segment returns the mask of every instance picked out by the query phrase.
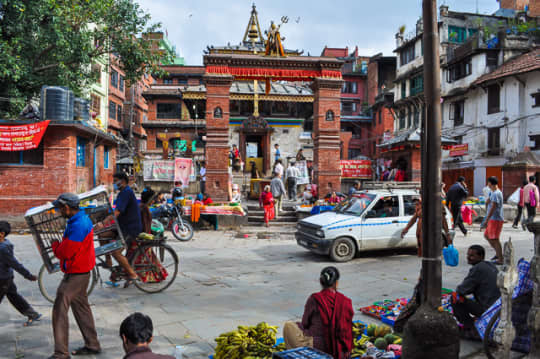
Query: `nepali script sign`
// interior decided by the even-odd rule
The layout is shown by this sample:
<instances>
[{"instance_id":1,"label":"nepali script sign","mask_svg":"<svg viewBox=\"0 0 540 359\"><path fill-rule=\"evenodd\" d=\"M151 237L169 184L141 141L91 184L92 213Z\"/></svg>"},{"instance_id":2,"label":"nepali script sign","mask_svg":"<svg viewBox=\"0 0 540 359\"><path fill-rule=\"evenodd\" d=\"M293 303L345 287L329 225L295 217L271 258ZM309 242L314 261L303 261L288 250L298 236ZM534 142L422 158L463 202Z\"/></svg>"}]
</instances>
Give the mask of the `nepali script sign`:
<instances>
[{"instance_id":1,"label":"nepali script sign","mask_svg":"<svg viewBox=\"0 0 540 359\"><path fill-rule=\"evenodd\" d=\"M451 157L462 156L467 154L468 152L468 145L466 142L465 144L461 144L455 145L450 147L449 152L449 156Z\"/></svg>"},{"instance_id":2,"label":"nepali script sign","mask_svg":"<svg viewBox=\"0 0 540 359\"><path fill-rule=\"evenodd\" d=\"M341 174L342 178L372 179L372 175L371 160L341 160L340 162L341 170Z\"/></svg>"},{"instance_id":3,"label":"nepali script sign","mask_svg":"<svg viewBox=\"0 0 540 359\"><path fill-rule=\"evenodd\" d=\"M143 175L145 181L174 181L175 173L175 168L173 160L145 160L144 163Z\"/></svg>"},{"instance_id":4,"label":"nepali script sign","mask_svg":"<svg viewBox=\"0 0 540 359\"><path fill-rule=\"evenodd\" d=\"M35 149L39 146L50 120L41 122L15 126L0 126L0 151L22 151Z\"/></svg>"}]
</instances>

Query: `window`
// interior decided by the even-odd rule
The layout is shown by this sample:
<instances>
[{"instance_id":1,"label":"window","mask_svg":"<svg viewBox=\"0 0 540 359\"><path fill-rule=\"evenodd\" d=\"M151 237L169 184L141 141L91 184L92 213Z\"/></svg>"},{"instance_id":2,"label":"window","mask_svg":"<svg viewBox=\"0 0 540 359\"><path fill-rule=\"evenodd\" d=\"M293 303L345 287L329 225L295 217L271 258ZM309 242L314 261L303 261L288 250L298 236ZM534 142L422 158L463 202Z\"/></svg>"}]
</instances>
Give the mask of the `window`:
<instances>
[{"instance_id":1,"label":"window","mask_svg":"<svg viewBox=\"0 0 540 359\"><path fill-rule=\"evenodd\" d=\"M181 105L177 103L158 103L157 106L157 118L160 119L180 119L181 117Z\"/></svg>"},{"instance_id":2,"label":"window","mask_svg":"<svg viewBox=\"0 0 540 359\"><path fill-rule=\"evenodd\" d=\"M112 70L111 73L111 85L116 88L118 88L118 72L116 70Z\"/></svg>"},{"instance_id":3,"label":"window","mask_svg":"<svg viewBox=\"0 0 540 359\"><path fill-rule=\"evenodd\" d=\"M173 79L171 78L165 78L167 79L163 79L163 83L166 84L173 84Z\"/></svg>"},{"instance_id":4,"label":"window","mask_svg":"<svg viewBox=\"0 0 540 359\"><path fill-rule=\"evenodd\" d=\"M188 83L188 79L186 78L178 78L178 84L183 85L187 85Z\"/></svg>"},{"instance_id":5,"label":"window","mask_svg":"<svg viewBox=\"0 0 540 359\"><path fill-rule=\"evenodd\" d=\"M115 120L116 120L116 105L113 101L109 101L109 118Z\"/></svg>"},{"instance_id":6,"label":"window","mask_svg":"<svg viewBox=\"0 0 540 359\"><path fill-rule=\"evenodd\" d=\"M120 91L124 91L124 81L125 81L123 76L121 75L120 74L119 81L119 89Z\"/></svg>"},{"instance_id":7,"label":"window","mask_svg":"<svg viewBox=\"0 0 540 359\"><path fill-rule=\"evenodd\" d=\"M495 113L500 112L500 89L499 85L492 85L488 87L488 114L491 114Z\"/></svg>"},{"instance_id":8,"label":"window","mask_svg":"<svg viewBox=\"0 0 540 359\"><path fill-rule=\"evenodd\" d=\"M471 61L472 60L468 59L466 60L449 66L447 73L447 82L451 83L452 82L458 80L467 76L471 74Z\"/></svg>"},{"instance_id":9,"label":"window","mask_svg":"<svg viewBox=\"0 0 540 359\"><path fill-rule=\"evenodd\" d=\"M540 135L535 135L533 136L529 136L530 141L534 142L534 146L531 147L531 150L535 150L536 151L540 150Z\"/></svg>"},{"instance_id":10,"label":"window","mask_svg":"<svg viewBox=\"0 0 540 359\"><path fill-rule=\"evenodd\" d=\"M341 103L342 107L342 112L347 113L349 113L356 112L357 108L357 104L354 102L343 102Z\"/></svg>"},{"instance_id":11,"label":"window","mask_svg":"<svg viewBox=\"0 0 540 359\"><path fill-rule=\"evenodd\" d=\"M93 77L95 77L96 81L97 84L101 84L101 66L97 64L92 64L91 67L91 72Z\"/></svg>"},{"instance_id":12,"label":"window","mask_svg":"<svg viewBox=\"0 0 540 359\"><path fill-rule=\"evenodd\" d=\"M345 81L342 85L342 93L352 93L356 94L358 92L357 83L355 82L351 82Z\"/></svg>"},{"instance_id":13,"label":"window","mask_svg":"<svg viewBox=\"0 0 540 359\"><path fill-rule=\"evenodd\" d=\"M497 67L498 63L498 52L494 51L492 52L488 52L486 55L486 66L491 68L492 67Z\"/></svg>"},{"instance_id":14,"label":"window","mask_svg":"<svg viewBox=\"0 0 540 359\"><path fill-rule=\"evenodd\" d=\"M414 200L413 202L414 197L410 195L405 195L403 196L404 210L404 215L407 216L414 215L415 213L415 205Z\"/></svg>"},{"instance_id":15,"label":"window","mask_svg":"<svg viewBox=\"0 0 540 359\"><path fill-rule=\"evenodd\" d=\"M121 105L117 105L117 113L116 117L117 121L122 122L123 119L122 114L122 107Z\"/></svg>"},{"instance_id":16,"label":"window","mask_svg":"<svg viewBox=\"0 0 540 359\"><path fill-rule=\"evenodd\" d=\"M416 108L414 114L413 123L413 127L415 128L419 128L420 122L420 113L419 109Z\"/></svg>"},{"instance_id":17,"label":"window","mask_svg":"<svg viewBox=\"0 0 540 359\"><path fill-rule=\"evenodd\" d=\"M104 169L109 169L109 156L110 150L108 146L104 146L104 160L103 158L104 164Z\"/></svg>"},{"instance_id":18,"label":"window","mask_svg":"<svg viewBox=\"0 0 540 359\"><path fill-rule=\"evenodd\" d=\"M532 94L531 93L531 98L532 96L534 102L532 107L539 107L540 105L540 92Z\"/></svg>"},{"instance_id":19,"label":"window","mask_svg":"<svg viewBox=\"0 0 540 359\"><path fill-rule=\"evenodd\" d=\"M466 40L477 32L477 29L468 29L461 27L453 26L449 26L448 29L448 38L449 42L456 43L462 43L466 41Z\"/></svg>"},{"instance_id":20,"label":"window","mask_svg":"<svg viewBox=\"0 0 540 359\"><path fill-rule=\"evenodd\" d=\"M402 66L414 60L415 58L415 44L413 43L401 50L400 55L400 66Z\"/></svg>"},{"instance_id":21,"label":"window","mask_svg":"<svg viewBox=\"0 0 540 359\"><path fill-rule=\"evenodd\" d=\"M458 126L463 125L464 121L464 100L460 100L462 101L457 101L450 104L450 120L454 122L454 127Z\"/></svg>"},{"instance_id":22,"label":"window","mask_svg":"<svg viewBox=\"0 0 540 359\"><path fill-rule=\"evenodd\" d=\"M91 111L97 113L95 114L100 115L101 103L100 105L101 100L102 99L98 96L94 94L91 94Z\"/></svg>"},{"instance_id":23,"label":"window","mask_svg":"<svg viewBox=\"0 0 540 359\"><path fill-rule=\"evenodd\" d=\"M381 198L367 214L365 218L380 218L399 217L399 201L398 196L390 196Z\"/></svg>"},{"instance_id":24,"label":"window","mask_svg":"<svg viewBox=\"0 0 540 359\"><path fill-rule=\"evenodd\" d=\"M411 84L410 95L413 96L419 94L423 92L423 75L420 75L415 77L410 80Z\"/></svg>"},{"instance_id":25,"label":"window","mask_svg":"<svg viewBox=\"0 0 540 359\"><path fill-rule=\"evenodd\" d=\"M43 139L36 149L23 151L0 151L0 164L9 165L43 165L43 160L44 156L43 145L44 141Z\"/></svg>"},{"instance_id":26,"label":"window","mask_svg":"<svg viewBox=\"0 0 540 359\"><path fill-rule=\"evenodd\" d=\"M402 99L406 97L406 81L403 81L401 84L401 97Z\"/></svg>"},{"instance_id":27,"label":"window","mask_svg":"<svg viewBox=\"0 0 540 359\"><path fill-rule=\"evenodd\" d=\"M76 161L76 166L79 167L85 167L86 165L86 149L87 143L88 143L86 139L79 137L77 137Z\"/></svg>"},{"instance_id":28,"label":"window","mask_svg":"<svg viewBox=\"0 0 540 359\"><path fill-rule=\"evenodd\" d=\"M499 155L500 153L500 128L489 128L488 131L488 154L491 155Z\"/></svg>"},{"instance_id":29,"label":"window","mask_svg":"<svg viewBox=\"0 0 540 359\"><path fill-rule=\"evenodd\" d=\"M403 109L399 114L399 129L404 129L406 126L406 121L405 112Z\"/></svg>"},{"instance_id":30,"label":"window","mask_svg":"<svg viewBox=\"0 0 540 359\"><path fill-rule=\"evenodd\" d=\"M157 138L156 139L156 148L161 149L159 148L163 148L163 141L161 139Z\"/></svg>"}]
</instances>

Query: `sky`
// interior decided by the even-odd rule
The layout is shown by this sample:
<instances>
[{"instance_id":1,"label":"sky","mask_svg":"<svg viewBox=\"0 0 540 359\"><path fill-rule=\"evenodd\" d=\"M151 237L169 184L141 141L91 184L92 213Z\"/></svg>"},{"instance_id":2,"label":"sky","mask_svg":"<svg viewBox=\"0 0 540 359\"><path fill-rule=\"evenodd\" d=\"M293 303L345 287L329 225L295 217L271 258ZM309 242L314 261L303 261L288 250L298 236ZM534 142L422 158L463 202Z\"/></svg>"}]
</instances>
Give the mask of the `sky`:
<instances>
[{"instance_id":1,"label":"sky","mask_svg":"<svg viewBox=\"0 0 540 359\"><path fill-rule=\"evenodd\" d=\"M290 20L280 28L285 48L304 50L304 55L319 56L324 47L348 47L351 53L357 45L361 56L371 56L381 52L390 57L395 46L395 35L401 25L406 25L406 33L414 30L416 22L422 11L421 0L259 0L255 0L262 33L268 28L271 21L279 23L282 16L287 16ZM222 46L229 43L235 45L241 42L250 16L252 0L136 0L144 11L148 12L152 17L152 22L160 22L172 44L176 46L177 51L185 60L185 65L202 65L203 50L209 45ZM452 11L476 12L477 6L480 13L491 14L499 8L498 0L439 0L438 4L447 4Z\"/></svg>"}]
</instances>

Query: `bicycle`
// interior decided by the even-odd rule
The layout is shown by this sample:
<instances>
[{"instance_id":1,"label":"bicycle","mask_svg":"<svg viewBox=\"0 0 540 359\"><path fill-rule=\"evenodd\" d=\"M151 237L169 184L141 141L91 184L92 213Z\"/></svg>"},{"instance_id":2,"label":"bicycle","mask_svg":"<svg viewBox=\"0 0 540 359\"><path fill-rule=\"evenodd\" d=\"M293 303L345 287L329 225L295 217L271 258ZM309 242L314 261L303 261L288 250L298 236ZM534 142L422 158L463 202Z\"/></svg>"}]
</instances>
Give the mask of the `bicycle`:
<instances>
[{"instance_id":1,"label":"bicycle","mask_svg":"<svg viewBox=\"0 0 540 359\"><path fill-rule=\"evenodd\" d=\"M135 247L127 256L129 263L139 278L132 282L138 289L147 293L156 293L164 291L173 283L178 273L179 261L177 254L171 247L166 244L166 237L162 236L140 237L134 240ZM110 272L112 282L128 279L124 269L119 265L111 266L107 264L106 255L123 248L122 242L118 239L106 238L96 238L95 241L111 241L95 249L97 262L95 267L92 271L87 292L89 296L98 282L103 286L103 281L99 268L105 269ZM60 267L56 265L54 271L49 272L44 263L39 272L38 283L41 294L50 302L54 303L57 288L63 274L59 271ZM96 232L97 237L101 233L111 231L112 227L108 227Z\"/></svg>"}]
</instances>

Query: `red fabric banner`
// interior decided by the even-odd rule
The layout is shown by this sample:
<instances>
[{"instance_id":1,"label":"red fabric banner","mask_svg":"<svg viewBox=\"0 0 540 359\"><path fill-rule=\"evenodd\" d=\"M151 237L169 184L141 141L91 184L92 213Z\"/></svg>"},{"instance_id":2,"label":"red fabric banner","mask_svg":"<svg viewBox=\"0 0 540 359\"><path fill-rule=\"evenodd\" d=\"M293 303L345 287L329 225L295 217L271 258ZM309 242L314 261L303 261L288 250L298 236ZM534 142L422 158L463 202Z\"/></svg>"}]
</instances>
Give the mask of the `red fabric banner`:
<instances>
[{"instance_id":1,"label":"red fabric banner","mask_svg":"<svg viewBox=\"0 0 540 359\"><path fill-rule=\"evenodd\" d=\"M372 175L371 160L340 160L341 172L341 176L344 178L350 178L371 179Z\"/></svg>"},{"instance_id":2,"label":"red fabric banner","mask_svg":"<svg viewBox=\"0 0 540 359\"><path fill-rule=\"evenodd\" d=\"M31 150L37 148L39 145L50 121L48 120L43 122L14 126L0 126L0 151L18 151Z\"/></svg>"},{"instance_id":3,"label":"red fabric banner","mask_svg":"<svg viewBox=\"0 0 540 359\"><path fill-rule=\"evenodd\" d=\"M230 75L234 76L237 80L246 80L265 79L269 78L273 80L297 81L303 79L311 79L319 77L328 78L334 78L341 79L342 77L340 71L325 70L320 71L310 70L295 70L283 69L261 68L246 68L222 66L206 66L206 74Z\"/></svg>"}]
</instances>

